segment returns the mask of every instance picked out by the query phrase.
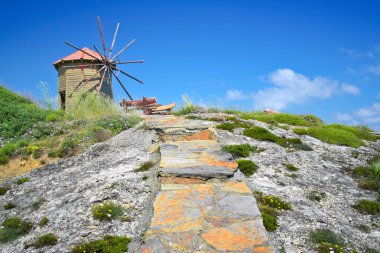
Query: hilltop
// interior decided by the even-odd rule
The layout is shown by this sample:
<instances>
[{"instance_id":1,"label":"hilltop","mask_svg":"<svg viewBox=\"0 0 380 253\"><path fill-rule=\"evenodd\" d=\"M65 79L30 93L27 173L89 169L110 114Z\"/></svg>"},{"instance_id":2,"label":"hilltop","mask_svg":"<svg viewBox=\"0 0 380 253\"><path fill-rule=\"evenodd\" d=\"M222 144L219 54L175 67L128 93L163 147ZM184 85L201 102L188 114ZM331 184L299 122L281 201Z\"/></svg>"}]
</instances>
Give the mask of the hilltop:
<instances>
[{"instance_id":1,"label":"hilltop","mask_svg":"<svg viewBox=\"0 0 380 253\"><path fill-rule=\"evenodd\" d=\"M211 138L223 147L223 152L213 151L217 154L239 164L238 169L233 175L214 178L200 176L190 171L181 179L203 184L218 184L233 181L247 183L257 203L269 242L275 252L329 252L329 247L333 247L336 252L376 252L380 241L380 155L380 140L367 128L324 123L316 117L311 115L248 113L229 110L203 109L189 104L177 111L178 118L171 116L161 116L168 129L153 123L139 122L134 115L121 113L84 120L54 112L43 111L44 115L25 132L7 140L16 146L8 156L10 160L6 165L0 165L0 171L20 157L19 151L36 145L40 148L42 156L34 158L32 153L25 154L24 159L39 160L53 151L59 154L47 164L41 164L27 173L16 177L9 173L0 184L0 199L3 205L0 209L0 221L4 226L0 232L0 239L4 252L23 252L27 246L30 252L39 252L39 247L44 247L43 252L79 252L77 247L98 249L113 240L114 252L139 252L141 244L147 243L145 234L151 224L154 201L162 184L174 184L174 179L163 173L161 160L165 158L167 149L174 149L175 145L162 145L177 140L199 140ZM38 124L53 129L66 125L66 130L61 132L48 132L43 135L29 134L35 132ZM61 153L66 140L76 140L73 152ZM16 234L8 235L13 222L25 225ZM107 138L95 138L96 131L108 131ZM202 152L203 147L197 147L194 152ZM48 139L55 145L46 145ZM23 145L16 145L21 140L25 141ZM27 106L35 106L26 101ZM111 238L103 235L117 236Z\"/></svg>"}]
</instances>

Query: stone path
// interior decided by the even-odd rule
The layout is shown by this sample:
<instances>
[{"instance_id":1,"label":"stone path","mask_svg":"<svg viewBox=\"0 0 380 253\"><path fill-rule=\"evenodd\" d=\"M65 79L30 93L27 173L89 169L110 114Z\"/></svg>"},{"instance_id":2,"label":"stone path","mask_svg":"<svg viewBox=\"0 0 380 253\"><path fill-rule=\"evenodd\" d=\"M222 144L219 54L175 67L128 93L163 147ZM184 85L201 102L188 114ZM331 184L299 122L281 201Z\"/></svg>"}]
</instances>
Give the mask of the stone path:
<instances>
[{"instance_id":1,"label":"stone path","mask_svg":"<svg viewBox=\"0 0 380 253\"><path fill-rule=\"evenodd\" d=\"M161 159L159 172L161 184L161 190L158 194L154 203L154 212L150 227L144 235L144 244L140 250L141 253L183 252L258 252L267 253L275 251L269 246L256 201L246 183L233 181L231 178L237 167L230 154L223 152L215 137L212 124L203 121L189 120L169 115L167 116L154 116L146 117L145 121L148 127L157 131L160 135L163 141L160 145Z\"/></svg>"}]
</instances>

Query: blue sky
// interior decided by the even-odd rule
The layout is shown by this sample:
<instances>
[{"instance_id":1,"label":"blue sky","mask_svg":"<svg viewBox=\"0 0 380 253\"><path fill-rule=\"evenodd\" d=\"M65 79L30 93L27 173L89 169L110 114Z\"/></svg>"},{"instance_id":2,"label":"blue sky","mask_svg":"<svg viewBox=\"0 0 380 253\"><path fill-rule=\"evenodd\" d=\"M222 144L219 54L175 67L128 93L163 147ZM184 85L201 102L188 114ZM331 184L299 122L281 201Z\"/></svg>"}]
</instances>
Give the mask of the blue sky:
<instances>
[{"instance_id":1,"label":"blue sky","mask_svg":"<svg viewBox=\"0 0 380 253\"><path fill-rule=\"evenodd\" d=\"M221 1L178 1L3 1L1 6L0 25L1 30L0 41L1 54L3 59L0 63L0 82L13 90L32 94L37 98L41 96L36 86L40 80L48 82L54 96L57 92L57 73L53 66L53 62L74 51L62 42L66 40L81 47L101 46L96 17L101 16L108 46L111 41L117 21L121 23L115 47L116 51L136 37L137 42L122 54L121 60L145 59L144 65L125 65L122 69L143 80L144 84L140 85L131 80L123 79L128 89L136 99L144 96L156 96L160 103L181 102L181 95L188 94L194 102L212 106L250 110L271 108L284 112L306 114L313 113L329 123L366 124L380 131L380 26L380 1ZM126 97L121 88L115 85L115 100Z\"/></svg>"}]
</instances>

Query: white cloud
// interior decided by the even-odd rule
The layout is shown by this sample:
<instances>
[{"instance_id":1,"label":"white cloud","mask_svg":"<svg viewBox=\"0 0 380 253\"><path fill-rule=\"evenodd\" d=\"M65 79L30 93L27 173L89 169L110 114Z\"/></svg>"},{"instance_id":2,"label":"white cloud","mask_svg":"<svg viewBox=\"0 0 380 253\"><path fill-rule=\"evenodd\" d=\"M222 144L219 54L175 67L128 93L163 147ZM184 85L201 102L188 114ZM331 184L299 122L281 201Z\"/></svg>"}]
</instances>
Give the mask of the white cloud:
<instances>
[{"instance_id":1,"label":"white cloud","mask_svg":"<svg viewBox=\"0 0 380 253\"><path fill-rule=\"evenodd\" d=\"M276 110L282 110L292 104L303 104L313 99L326 99L331 97L334 93L339 91L351 94L357 94L361 91L355 86L348 84L341 83L335 80L318 76L319 77L311 78L287 68L279 69L270 74L267 78L268 82L274 85L273 87L260 90L254 93L248 95L237 93L235 89L235 94L243 95L244 98L251 97L254 103L253 107L257 110L261 109L270 108Z\"/></svg>"},{"instance_id":2,"label":"white cloud","mask_svg":"<svg viewBox=\"0 0 380 253\"><path fill-rule=\"evenodd\" d=\"M372 66L368 66L366 70L370 73L377 75L380 75L380 65L370 65Z\"/></svg>"},{"instance_id":3,"label":"white cloud","mask_svg":"<svg viewBox=\"0 0 380 253\"><path fill-rule=\"evenodd\" d=\"M341 90L346 93L353 95L358 95L360 92L359 88L356 87L356 86L348 84L344 84L342 85L341 86Z\"/></svg>"},{"instance_id":4,"label":"white cloud","mask_svg":"<svg viewBox=\"0 0 380 253\"><path fill-rule=\"evenodd\" d=\"M240 91L236 89L231 89L233 90L227 90L226 99L230 101L242 100L250 98L249 97L249 96L244 94Z\"/></svg>"}]
</instances>

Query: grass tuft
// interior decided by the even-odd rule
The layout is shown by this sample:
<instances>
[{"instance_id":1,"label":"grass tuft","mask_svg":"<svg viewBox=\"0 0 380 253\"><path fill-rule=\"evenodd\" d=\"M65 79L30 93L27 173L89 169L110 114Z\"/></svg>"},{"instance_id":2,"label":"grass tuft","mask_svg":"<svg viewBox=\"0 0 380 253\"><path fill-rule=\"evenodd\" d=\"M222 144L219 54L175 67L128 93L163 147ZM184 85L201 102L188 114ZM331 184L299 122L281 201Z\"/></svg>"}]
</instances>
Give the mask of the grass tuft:
<instances>
[{"instance_id":1,"label":"grass tuft","mask_svg":"<svg viewBox=\"0 0 380 253\"><path fill-rule=\"evenodd\" d=\"M328 229L317 229L313 231L312 231L309 236L311 241L314 243L319 244L324 243L328 243L340 246L344 246L345 241L344 240L342 237L336 234L332 231Z\"/></svg>"},{"instance_id":2,"label":"grass tuft","mask_svg":"<svg viewBox=\"0 0 380 253\"><path fill-rule=\"evenodd\" d=\"M137 172L141 172L150 171L148 170L154 166L154 163L151 161L146 161L148 162L143 163L140 167L135 170Z\"/></svg>"},{"instance_id":3,"label":"grass tuft","mask_svg":"<svg viewBox=\"0 0 380 253\"><path fill-rule=\"evenodd\" d=\"M39 223L39 227L41 227L41 228L47 225L49 221L48 217L44 216L46 217L43 217Z\"/></svg>"},{"instance_id":4,"label":"grass tuft","mask_svg":"<svg viewBox=\"0 0 380 253\"><path fill-rule=\"evenodd\" d=\"M250 176L254 174L257 170L257 166L253 161L247 160L239 160L237 161L239 168L239 170L246 176Z\"/></svg>"},{"instance_id":5,"label":"grass tuft","mask_svg":"<svg viewBox=\"0 0 380 253\"><path fill-rule=\"evenodd\" d=\"M42 248L48 246L53 246L57 244L58 240L58 239L54 234L50 233L43 235L36 238L34 242L29 244L25 245L25 249L30 248L28 247Z\"/></svg>"},{"instance_id":6,"label":"grass tuft","mask_svg":"<svg viewBox=\"0 0 380 253\"><path fill-rule=\"evenodd\" d=\"M30 178L25 177L23 178L19 178L16 182L16 184L20 185L30 181Z\"/></svg>"},{"instance_id":7,"label":"grass tuft","mask_svg":"<svg viewBox=\"0 0 380 253\"><path fill-rule=\"evenodd\" d=\"M373 215L377 215L380 214L380 202L370 200L362 199L364 200L360 200L355 206L354 204L354 208L361 212L361 213Z\"/></svg>"},{"instance_id":8,"label":"grass tuft","mask_svg":"<svg viewBox=\"0 0 380 253\"><path fill-rule=\"evenodd\" d=\"M321 121L318 117L311 115L307 115L305 116L289 114L280 113L274 114L267 114L260 112L254 112L250 113L243 113L241 114L241 118L246 119L251 119L261 121L270 124L274 124L276 125L280 123L289 125L300 126L314 126L323 124L322 119Z\"/></svg>"},{"instance_id":9,"label":"grass tuft","mask_svg":"<svg viewBox=\"0 0 380 253\"><path fill-rule=\"evenodd\" d=\"M5 195L10 189L10 187L8 186L2 186L4 187L0 187L0 196Z\"/></svg>"},{"instance_id":10,"label":"grass tuft","mask_svg":"<svg viewBox=\"0 0 380 253\"><path fill-rule=\"evenodd\" d=\"M4 209L7 210L15 208L17 206L15 204L11 202L7 202L4 206Z\"/></svg>"},{"instance_id":11,"label":"grass tuft","mask_svg":"<svg viewBox=\"0 0 380 253\"><path fill-rule=\"evenodd\" d=\"M32 208L35 211L39 209L47 200L45 198L41 197L39 198L34 202L33 201Z\"/></svg>"},{"instance_id":12,"label":"grass tuft","mask_svg":"<svg viewBox=\"0 0 380 253\"><path fill-rule=\"evenodd\" d=\"M2 228L0 228L0 243L6 243L14 240L21 236L28 234L31 230L33 228L33 224L30 222L25 220L21 220L21 219L17 217L12 217L14 218L9 218L5 220L2 224Z\"/></svg>"},{"instance_id":13,"label":"grass tuft","mask_svg":"<svg viewBox=\"0 0 380 253\"><path fill-rule=\"evenodd\" d=\"M291 164L287 164L284 166L288 169L286 170L293 171L294 172L299 170L300 169Z\"/></svg>"},{"instance_id":14,"label":"grass tuft","mask_svg":"<svg viewBox=\"0 0 380 253\"><path fill-rule=\"evenodd\" d=\"M75 253L92 252L117 253L123 253L127 251L128 251L128 245L131 241L132 240L127 237L117 236L106 235L101 239L92 241L73 246L72 251L70 252Z\"/></svg>"},{"instance_id":15,"label":"grass tuft","mask_svg":"<svg viewBox=\"0 0 380 253\"><path fill-rule=\"evenodd\" d=\"M231 153L234 158L243 157L248 157L250 152L252 152L257 151L257 147L250 146L249 144L242 144L238 145L230 145L224 146L223 145L222 150L226 152Z\"/></svg>"},{"instance_id":16,"label":"grass tuft","mask_svg":"<svg viewBox=\"0 0 380 253\"><path fill-rule=\"evenodd\" d=\"M119 204L109 201L107 201L107 202L93 206L92 209L93 218L102 221L110 221L117 218L121 217L124 213L125 209Z\"/></svg>"}]
</instances>

